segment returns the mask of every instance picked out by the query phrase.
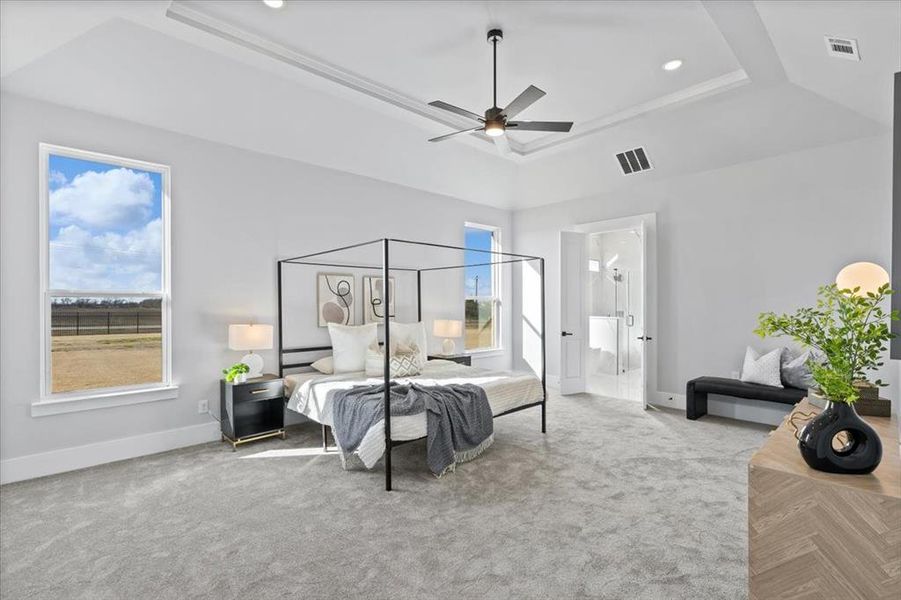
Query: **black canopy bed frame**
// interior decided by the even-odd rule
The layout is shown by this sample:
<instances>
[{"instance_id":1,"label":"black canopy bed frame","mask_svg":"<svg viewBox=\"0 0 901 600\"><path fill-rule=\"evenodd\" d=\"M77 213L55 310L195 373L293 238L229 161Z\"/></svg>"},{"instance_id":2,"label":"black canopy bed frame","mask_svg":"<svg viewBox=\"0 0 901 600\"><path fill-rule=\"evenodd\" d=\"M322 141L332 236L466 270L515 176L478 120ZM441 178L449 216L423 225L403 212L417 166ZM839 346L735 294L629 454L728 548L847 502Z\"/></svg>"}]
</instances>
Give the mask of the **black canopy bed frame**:
<instances>
[{"instance_id":1,"label":"black canopy bed frame","mask_svg":"<svg viewBox=\"0 0 901 600\"><path fill-rule=\"evenodd\" d=\"M546 432L546 401L547 397L546 372L545 297L544 258L520 254L390 238L374 240L313 253L277 261L278 309L278 342L279 376L283 377L286 370L310 367L313 363L309 361L291 362L285 356L331 350L332 346L284 347L284 340L282 303L283 299L282 275L285 265L300 265L380 270L383 281L388 282L392 271L416 272L416 296L417 320L422 322L422 274L426 272L452 270L475 266L491 266L504 264L538 262L540 283L541 371L540 377L542 393L541 401L519 406L496 415L501 416L529 408L540 406L542 434ZM417 268L390 266L390 252L392 245L398 244L437 248L468 252L476 252L489 255L488 262ZM384 382L385 490L392 491L392 468L391 458L392 448L417 440L391 440L390 388L390 353L384 352ZM376 244L380 245L382 251L381 264L352 264L325 261L324 256ZM390 347L391 324L389 319L383 319L385 348ZM390 306L391 286L385 285L382 290L384 307ZM326 427L323 423L323 443L326 444Z\"/></svg>"}]
</instances>

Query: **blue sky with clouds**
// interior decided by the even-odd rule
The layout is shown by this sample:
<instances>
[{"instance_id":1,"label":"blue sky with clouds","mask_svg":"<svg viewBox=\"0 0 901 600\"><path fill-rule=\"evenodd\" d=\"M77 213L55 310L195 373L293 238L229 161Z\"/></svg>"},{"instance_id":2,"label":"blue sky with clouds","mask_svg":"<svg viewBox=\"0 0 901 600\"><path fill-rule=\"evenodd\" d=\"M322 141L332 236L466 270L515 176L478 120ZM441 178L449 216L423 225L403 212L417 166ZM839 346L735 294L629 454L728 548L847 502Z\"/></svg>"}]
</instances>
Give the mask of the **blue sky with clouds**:
<instances>
[{"instance_id":1,"label":"blue sky with clouds","mask_svg":"<svg viewBox=\"0 0 901 600\"><path fill-rule=\"evenodd\" d=\"M470 267L465 267L465 292L467 297L484 296L491 296L491 266ZM465 248L492 250L492 232L487 230L467 227L465 231ZM467 250L465 253L464 264L473 265L492 261L493 255L483 252L478 252ZM476 276L478 276L478 294L476 294Z\"/></svg>"},{"instance_id":2,"label":"blue sky with clouds","mask_svg":"<svg viewBox=\"0 0 901 600\"><path fill-rule=\"evenodd\" d=\"M159 291L161 287L162 211L162 175L157 173L52 154L49 159L49 205L50 289L113 291Z\"/></svg>"}]
</instances>

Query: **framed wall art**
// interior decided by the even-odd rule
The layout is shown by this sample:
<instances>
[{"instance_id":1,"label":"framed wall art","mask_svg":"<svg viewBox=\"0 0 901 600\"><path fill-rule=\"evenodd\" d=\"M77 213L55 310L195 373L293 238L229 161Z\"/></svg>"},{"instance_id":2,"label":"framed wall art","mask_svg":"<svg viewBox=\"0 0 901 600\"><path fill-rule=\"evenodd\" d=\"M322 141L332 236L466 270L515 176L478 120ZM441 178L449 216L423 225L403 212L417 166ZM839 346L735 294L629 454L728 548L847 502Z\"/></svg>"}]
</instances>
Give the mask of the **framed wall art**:
<instances>
[{"instance_id":1,"label":"framed wall art","mask_svg":"<svg viewBox=\"0 0 901 600\"><path fill-rule=\"evenodd\" d=\"M318 326L327 327L328 323L333 323L345 325L351 325L355 324L353 303L354 299L355 276L351 274L325 273L317 273L317 296Z\"/></svg>"},{"instance_id":2,"label":"framed wall art","mask_svg":"<svg viewBox=\"0 0 901 600\"><path fill-rule=\"evenodd\" d=\"M383 299L383 278L379 277L363 276L363 320L364 324L373 323L383 323L385 315L385 309ZM389 295L390 305L388 308L388 312L390 319L396 317L395 307L396 289L395 278L389 277Z\"/></svg>"}]
</instances>

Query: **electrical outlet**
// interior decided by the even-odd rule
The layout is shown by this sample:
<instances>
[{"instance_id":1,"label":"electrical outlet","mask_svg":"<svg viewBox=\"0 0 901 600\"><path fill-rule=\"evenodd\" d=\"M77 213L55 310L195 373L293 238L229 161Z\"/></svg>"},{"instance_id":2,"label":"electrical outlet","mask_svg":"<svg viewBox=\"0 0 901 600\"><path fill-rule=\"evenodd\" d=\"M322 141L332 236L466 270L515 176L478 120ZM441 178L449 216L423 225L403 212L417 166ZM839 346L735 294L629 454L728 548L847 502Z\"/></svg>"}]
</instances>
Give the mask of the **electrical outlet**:
<instances>
[{"instance_id":1,"label":"electrical outlet","mask_svg":"<svg viewBox=\"0 0 901 600\"><path fill-rule=\"evenodd\" d=\"M198 403L198 413L201 414L205 414L209 412L209 405L208 401L204 399L205 400L200 400Z\"/></svg>"}]
</instances>

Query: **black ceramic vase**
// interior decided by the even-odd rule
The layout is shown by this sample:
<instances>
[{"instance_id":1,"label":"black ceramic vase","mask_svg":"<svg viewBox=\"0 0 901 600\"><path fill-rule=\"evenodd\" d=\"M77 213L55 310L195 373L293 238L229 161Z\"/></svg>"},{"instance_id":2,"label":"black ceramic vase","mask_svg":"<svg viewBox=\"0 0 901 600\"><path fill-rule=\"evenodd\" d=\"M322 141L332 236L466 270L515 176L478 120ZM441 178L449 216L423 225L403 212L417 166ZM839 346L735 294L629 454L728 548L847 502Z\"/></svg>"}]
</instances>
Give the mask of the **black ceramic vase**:
<instances>
[{"instance_id":1,"label":"black ceramic vase","mask_svg":"<svg viewBox=\"0 0 901 600\"><path fill-rule=\"evenodd\" d=\"M875 430L860 418L852 405L842 402L829 402L825 410L806 424L799 437L799 448L803 458L810 467L821 471L848 474L869 474L880 464L882 456L882 444ZM836 438L843 431L845 435Z\"/></svg>"}]
</instances>

